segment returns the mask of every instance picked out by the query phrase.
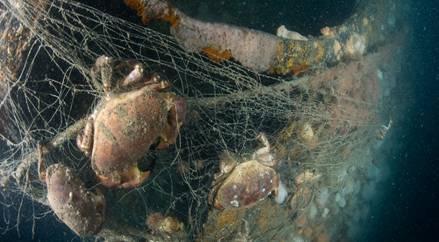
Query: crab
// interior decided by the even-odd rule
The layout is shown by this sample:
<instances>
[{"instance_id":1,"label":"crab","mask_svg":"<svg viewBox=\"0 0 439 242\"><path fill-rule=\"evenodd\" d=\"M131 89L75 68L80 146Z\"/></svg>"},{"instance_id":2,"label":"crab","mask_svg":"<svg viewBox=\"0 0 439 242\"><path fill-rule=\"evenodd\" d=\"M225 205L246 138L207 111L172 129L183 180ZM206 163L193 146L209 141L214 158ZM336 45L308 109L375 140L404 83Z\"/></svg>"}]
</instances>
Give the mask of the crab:
<instances>
[{"instance_id":1,"label":"crab","mask_svg":"<svg viewBox=\"0 0 439 242\"><path fill-rule=\"evenodd\" d=\"M225 153L221 159L220 164L220 172L215 175L215 180L213 184L213 188L209 196L209 201L215 208L220 209L237 208L242 207L247 208L252 206L259 201L264 199L273 193L276 195L281 184L279 176L273 168L276 162L273 156L270 152L270 146L266 137L264 134L260 134L258 138L264 146L253 153L252 158L238 164L237 159L229 153Z\"/></svg>"},{"instance_id":2,"label":"crab","mask_svg":"<svg viewBox=\"0 0 439 242\"><path fill-rule=\"evenodd\" d=\"M94 191L87 189L82 181L72 169L65 165L59 163L53 164L46 168L43 157L47 153L47 149L44 145L39 145L39 151L38 170L40 179L47 187L47 197L49 205L56 215L62 221L71 229L80 236L97 234L101 229L104 222L106 203L105 198L99 190Z\"/></svg>"},{"instance_id":3,"label":"crab","mask_svg":"<svg viewBox=\"0 0 439 242\"><path fill-rule=\"evenodd\" d=\"M142 64L133 60L117 61L110 57L102 56L96 60L95 65L92 69L92 77L97 84L99 78L102 83L105 96L88 119L82 133L78 135L77 142L78 147L91 159L91 166L101 183L107 187L130 188L137 187L150 176L150 171L139 166L146 153L153 147L157 149L164 149L175 143L185 116L186 108L186 103L184 99L171 92L165 91L170 87L170 83L162 78L157 74L146 75Z\"/></svg>"}]
</instances>

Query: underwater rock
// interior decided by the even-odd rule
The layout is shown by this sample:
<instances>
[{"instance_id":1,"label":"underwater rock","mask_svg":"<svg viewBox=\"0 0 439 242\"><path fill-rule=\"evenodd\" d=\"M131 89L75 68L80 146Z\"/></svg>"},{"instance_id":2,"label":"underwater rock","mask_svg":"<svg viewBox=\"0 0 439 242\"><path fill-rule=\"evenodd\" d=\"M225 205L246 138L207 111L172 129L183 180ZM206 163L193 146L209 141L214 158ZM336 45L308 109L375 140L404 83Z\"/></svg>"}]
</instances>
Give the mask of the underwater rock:
<instances>
[{"instance_id":1,"label":"underwater rock","mask_svg":"<svg viewBox=\"0 0 439 242\"><path fill-rule=\"evenodd\" d=\"M311 203L309 207L309 218L310 220L314 220L316 217L318 213L318 210L314 203Z\"/></svg>"},{"instance_id":2,"label":"underwater rock","mask_svg":"<svg viewBox=\"0 0 439 242\"><path fill-rule=\"evenodd\" d=\"M293 196L290 201L290 207L292 211L299 211L307 207L310 203L313 198L313 192L309 187L305 186L301 187L300 187Z\"/></svg>"},{"instance_id":3,"label":"underwater rock","mask_svg":"<svg viewBox=\"0 0 439 242\"><path fill-rule=\"evenodd\" d=\"M302 41L307 41L308 39L308 38L304 36L297 32L288 30L285 26L286 25L282 25L278 27L276 33L277 36L280 37L287 39L297 40Z\"/></svg>"},{"instance_id":4,"label":"underwater rock","mask_svg":"<svg viewBox=\"0 0 439 242\"><path fill-rule=\"evenodd\" d=\"M327 187L323 187L319 192L316 199L317 203L320 207L325 207L330 195L329 190Z\"/></svg>"},{"instance_id":5,"label":"underwater rock","mask_svg":"<svg viewBox=\"0 0 439 242\"><path fill-rule=\"evenodd\" d=\"M345 47L345 51L348 57L353 58L357 58L361 56L365 53L366 49L366 41L365 37L359 34L355 33L353 33L348 40Z\"/></svg>"},{"instance_id":6,"label":"underwater rock","mask_svg":"<svg viewBox=\"0 0 439 242\"><path fill-rule=\"evenodd\" d=\"M295 177L295 184L298 186L304 183L311 183L317 181L321 176L321 174L311 170L306 170L304 171Z\"/></svg>"},{"instance_id":7,"label":"underwater rock","mask_svg":"<svg viewBox=\"0 0 439 242\"><path fill-rule=\"evenodd\" d=\"M323 210L322 214L322 218L327 218L329 214L330 210L329 209L325 207Z\"/></svg>"},{"instance_id":8,"label":"underwater rock","mask_svg":"<svg viewBox=\"0 0 439 242\"><path fill-rule=\"evenodd\" d=\"M183 223L178 220L177 218L169 216L165 216L158 212L156 212L149 215L146 221L146 224L150 230L154 233L167 234L173 234L182 231L184 227Z\"/></svg>"},{"instance_id":9,"label":"underwater rock","mask_svg":"<svg viewBox=\"0 0 439 242\"><path fill-rule=\"evenodd\" d=\"M277 193L275 197L275 201L279 204L283 204L286 199L288 195L288 192L286 186L281 182L283 181L279 180L279 187L277 191Z\"/></svg>"},{"instance_id":10,"label":"underwater rock","mask_svg":"<svg viewBox=\"0 0 439 242\"><path fill-rule=\"evenodd\" d=\"M340 194L342 193L336 193L335 200L337 204L340 208L344 208L346 205L346 201L343 195Z\"/></svg>"}]
</instances>

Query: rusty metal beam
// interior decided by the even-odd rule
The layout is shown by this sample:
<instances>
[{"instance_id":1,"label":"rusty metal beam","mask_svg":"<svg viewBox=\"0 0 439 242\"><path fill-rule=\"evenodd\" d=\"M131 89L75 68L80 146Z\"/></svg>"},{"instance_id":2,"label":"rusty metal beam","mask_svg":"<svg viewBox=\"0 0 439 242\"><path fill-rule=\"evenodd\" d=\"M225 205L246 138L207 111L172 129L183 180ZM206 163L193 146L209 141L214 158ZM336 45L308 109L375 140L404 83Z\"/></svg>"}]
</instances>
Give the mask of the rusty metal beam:
<instances>
[{"instance_id":1,"label":"rusty metal beam","mask_svg":"<svg viewBox=\"0 0 439 242\"><path fill-rule=\"evenodd\" d=\"M386 40L398 29L399 22L396 11L396 2L376 0L365 1L364 6L358 7L359 11L348 19L345 23L339 26L321 28L322 36L313 37L308 40L296 39L288 39L256 30L220 23L205 22L189 17L165 0L124 0L124 2L140 16L144 24L148 24L152 20L159 20L168 22L171 27L171 33L185 50L192 52L203 53L214 61L221 61L229 59L233 59L254 71L285 75L290 73L297 74L311 68L321 65L332 65L347 59L356 59Z\"/></svg>"}]
</instances>

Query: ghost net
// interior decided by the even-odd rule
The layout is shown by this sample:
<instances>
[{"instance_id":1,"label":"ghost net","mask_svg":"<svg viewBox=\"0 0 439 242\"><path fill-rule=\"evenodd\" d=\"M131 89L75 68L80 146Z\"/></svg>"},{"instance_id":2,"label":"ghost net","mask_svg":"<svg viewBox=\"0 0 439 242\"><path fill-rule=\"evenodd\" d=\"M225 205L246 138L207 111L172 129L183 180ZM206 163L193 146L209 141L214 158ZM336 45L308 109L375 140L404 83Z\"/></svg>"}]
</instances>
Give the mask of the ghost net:
<instances>
[{"instance_id":1,"label":"ghost net","mask_svg":"<svg viewBox=\"0 0 439 242\"><path fill-rule=\"evenodd\" d=\"M306 181L318 176L332 177L339 167L344 167L356 149L371 142L382 124L378 114L380 107L379 79L376 75L377 66L385 55L372 54L328 68L327 63L316 64L303 76L275 76L257 72L232 60L224 59L212 61L206 53L185 50L174 37L115 17L79 2L62 0L46 1L1 1L3 9L1 22L6 23L12 18L27 34L25 38L27 51L23 51L19 70L2 71L2 108L8 113L1 119L11 134L2 131L2 158L1 162L2 184L9 191L47 205L45 185L38 178L36 149L39 142L49 143L54 148L49 157L49 163L63 163L73 168L89 187L95 186L94 176L87 158L76 147L74 140L85 124L84 120L93 110L103 95L102 85L91 78L91 68L98 56L105 55L118 59L134 59L144 64L148 71L160 73L172 82L172 91L188 101L188 114L176 145L170 149L149 152L144 159L154 161L153 175L140 187L130 190L106 190L107 215L104 227L98 236L115 240L136 239L140 238L170 240L203 238L214 240L250 236L242 231L242 227L248 227L247 220L252 217L261 218L264 214L255 214L254 209L222 213L211 209L208 203L208 197L215 174L218 170L221 154L227 151L242 156L249 156L258 146L257 136L261 133L267 134L282 168L278 172L287 185L289 194L299 194L305 201L310 189L300 188L297 177L304 176ZM173 234L151 231L159 216L177 218L170 221L181 226ZM277 224L251 224L260 228L252 233L252 238L263 238L264 234L283 236ZM260 206L263 212L269 207L279 213L284 210L265 201ZM325 178L330 185L333 179ZM290 211L284 216L292 216Z\"/></svg>"}]
</instances>

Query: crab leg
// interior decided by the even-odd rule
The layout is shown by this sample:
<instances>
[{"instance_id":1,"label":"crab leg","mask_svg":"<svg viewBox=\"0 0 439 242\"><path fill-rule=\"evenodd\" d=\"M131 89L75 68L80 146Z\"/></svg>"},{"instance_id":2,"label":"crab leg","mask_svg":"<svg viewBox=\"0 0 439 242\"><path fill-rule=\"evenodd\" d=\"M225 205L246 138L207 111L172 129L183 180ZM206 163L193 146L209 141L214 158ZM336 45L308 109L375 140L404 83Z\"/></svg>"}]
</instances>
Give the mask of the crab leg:
<instances>
[{"instance_id":1,"label":"crab leg","mask_svg":"<svg viewBox=\"0 0 439 242\"><path fill-rule=\"evenodd\" d=\"M48 150L46 146L40 143L39 143L37 147L38 157L38 161L37 166L39 178L42 182L45 182L46 176L46 167L44 157L48 152Z\"/></svg>"}]
</instances>

